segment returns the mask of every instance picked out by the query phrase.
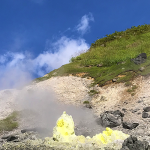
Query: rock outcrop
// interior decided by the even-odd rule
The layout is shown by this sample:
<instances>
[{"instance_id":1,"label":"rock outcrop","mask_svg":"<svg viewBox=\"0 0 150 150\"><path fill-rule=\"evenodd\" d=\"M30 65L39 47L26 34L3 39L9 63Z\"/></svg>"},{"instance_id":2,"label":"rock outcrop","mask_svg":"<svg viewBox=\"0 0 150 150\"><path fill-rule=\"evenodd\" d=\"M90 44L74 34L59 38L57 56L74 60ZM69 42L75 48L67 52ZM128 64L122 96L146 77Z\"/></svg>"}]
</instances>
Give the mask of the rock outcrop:
<instances>
[{"instance_id":1,"label":"rock outcrop","mask_svg":"<svg viewBox=\"0 0 150 150\"><path fill-rule=\"evenodd\" d=\"M115 127L121 125L124 114L120 111L118 110L114 111L106 111L100 115L100 122L102 126L107 127Z\"/></svg>"},{"instance_id":2,"label":"rock outcrop","mask_svg":"<svg viewBox=\"0 0 150 150\"><path fill-rule=\"evenodd\" d=\"M142 53L140 54L135 58L131 59L134 63L138 65L145 62L147 58L147 57L146 53Z\"/></svg>"},{"instance_id":3,"label":"rock outcrop","mask_svg":"<svg viewBox=\"0 0 150 150\"><path fill-rule=\"evenodd\" d=\"M132 136L131 136L128 138L123 142L121 150L150 150L150 148L149 143L145 141L141 141L136 138L138 137Z\"/></svg>"}]
</instances>

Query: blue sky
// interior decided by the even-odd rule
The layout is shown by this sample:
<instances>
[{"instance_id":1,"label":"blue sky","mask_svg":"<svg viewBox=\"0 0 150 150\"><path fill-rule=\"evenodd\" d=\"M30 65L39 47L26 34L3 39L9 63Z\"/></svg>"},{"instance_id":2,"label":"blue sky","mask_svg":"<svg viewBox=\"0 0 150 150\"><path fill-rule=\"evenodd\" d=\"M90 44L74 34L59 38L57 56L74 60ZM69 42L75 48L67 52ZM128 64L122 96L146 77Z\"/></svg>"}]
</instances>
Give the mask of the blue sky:
<instances>
[{"instance_id":1,"label":"blue sky","mask_svg":"<svg viewBox=\"0 0 150 150\"><path fill-rule=\"evenodd\" d=\"M127 0L78 0L74 1L68 0L18 0L0 0L0 89L17 87L35 78L40 77L53 70L58 68L64 64L68 63L71 57L79 54L87 50L94 41L105 36L106 34L110 34L116 31L123 31L132 26L136 26L146 24L150 24L150 1L148 0Z\"/></svg>"}]
</instances>

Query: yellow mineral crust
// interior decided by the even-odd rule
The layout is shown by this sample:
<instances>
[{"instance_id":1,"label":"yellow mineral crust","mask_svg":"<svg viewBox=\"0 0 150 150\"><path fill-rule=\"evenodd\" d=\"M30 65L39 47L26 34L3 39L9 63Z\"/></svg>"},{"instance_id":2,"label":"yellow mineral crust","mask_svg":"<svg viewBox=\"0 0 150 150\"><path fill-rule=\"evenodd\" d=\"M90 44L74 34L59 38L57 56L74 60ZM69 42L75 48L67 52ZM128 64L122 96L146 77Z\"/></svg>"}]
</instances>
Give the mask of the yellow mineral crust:
<instances>
[{"instance_id":1,"label":"yellow mineral crust","mask_svg":"<svg viewBox=\"0 0 150 150\"><path fill-rule=\"evenodd\" d=\"M113 130L107 127L106 130L101 133L97 134L91 138L92 137L88 137L90 136L84 137L83 135L77 136L75 135L74 126L74 122L72 116L70 116L64 112L63 113L59 119L57 121L56 125L53 130L53 138L58 141L61 142L78 143L95 143L99 145L108 144L113 142L117 140L124 140L130 136L126 134L125 135L122 131L114 130Z\"/></svg>"},{"instance_id":2,"label":"yellow mineral crust","mask_svg":"<svg viewBox=\"0 0 150 150\"><path fill-rule=\"evenodd\" d=\"M54 138L59 141L64 142L70 142L71 138L75 137L74 126L74 122L72 118L72 116L70 116L67 114L65 113L67 112L63 112L62 116L58 119L56 125L53 130L53 138Z\"/></svg>"}]
</instances>

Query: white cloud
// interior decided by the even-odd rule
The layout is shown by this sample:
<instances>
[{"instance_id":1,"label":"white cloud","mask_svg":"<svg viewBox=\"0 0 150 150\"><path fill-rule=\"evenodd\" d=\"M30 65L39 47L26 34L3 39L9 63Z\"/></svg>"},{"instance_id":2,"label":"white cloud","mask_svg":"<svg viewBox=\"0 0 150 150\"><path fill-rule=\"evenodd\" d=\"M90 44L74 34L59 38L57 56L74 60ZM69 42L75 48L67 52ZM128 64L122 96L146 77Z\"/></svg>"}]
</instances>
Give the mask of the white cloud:
<instances>
[{"instance_id":1,"label":"white cloud","mask_svg":"<svg viewBox=\"0 0 150 150\"><path fill-rule=\"evenodd\" d=\"M69 63L69 61L74 54L79 52L83 50L87 50L89 47L89 46L85 41L84 39L71 39L64 36L59 39L59 40L52 44L52 48L55 49L55 53L51 53L52 49L48 49L50 50L45 52L44 53L39 55L34 61L34 65L37 69L41 76L44 74L41 70L40 68L43 67L45 67L46 71L52 70L58 68L63 65L67 63Z\"/></svg>"},{"instance_id":2,"label":"white cloud","mask_svg":"<svg viewBox=\"0 0 150 150\"><path fill-rule=\"evenodd\" d=\"M92 14L90 12L88 15L84 15L81 19L79 24L76 26L76 30L83 35L84 34L90 29L89 23L90 21L94 21L94 18Z\"/></svg>"},{"instance_id":3,"label":"white cloud","mask_svg":"<svg viewBox=\"0 0 150 150\"><path fill-rule=\"evenodd\" d=\"M23 85L24 84L32 80L33 80L33 76L37 75L40 77L51 71L60 67L65 64L69 63L69 61L71 57L81 53L82 52L88 50L90 46L89 46L83 38L69 38L65 36L62 36L54 42L53 43L49 40L46 41L45 50L44 52L40 54L35 58L34 59L33 55L28 51L21 52L19 53L15 50L20 51L24 50L25 41L27 41L23 38L15 38L14 42L10 47L8 52L0 57L0 71L0 83L0 89L8 88L12 88ZM87 14L89 15L85 15L81 18L81 22L76 26L76 30L82 34L82 35L86 33L89 29L90 28L89 23L90 21L94 21L94 19L91 13ZM69 27L65 32L71 30ZM34 1L36 0L31 0Z\"/></svg>"},{"instance_id":4,"label":"white cloud","mask_svg":"<svg viewBox=\"0 0 150 150\"><path fill-rule=\"evenodd\" d=\"M2 56L0 56L0 63L5 63L6 59L6 56L4 55Z\"/></svg>"},{"instance_id":5,"label":"white cloud","mask_svg":"<svg viewBox=\"0 0 150 150\"><path fill-rule=\"evenodd\" d=\"M24 54L19 53L13 54L15 53L11 53L12 57L11 55L12 59L8 64L8 66L13 67L19 64L17 63L21 63L19 62L21 61L25 58Z\"/></svg>"},{"instance_id":6,"label":"white cloud","mask_svg":"<svg viewBox=\"0 0 150 150\"><path fill-rule=\"evenodd\" d=\"M3 88L13 87L20 86L32 80L32 76L33 74L37 74L38 76L42 76L51 71L58 68L67 63L68 63L72 56L81 51L86 50L90 47L89 46L85 41L85 40L80 38L78 39L72 39L65 36L64 36L60 38L60 39L53 43L51 43L51 47L46 51L40 54L35 58L31 58L29 54L27 53L8 53L0 57L0 62L1 62L0 66L0 70L3 70L3 72L0 72L0 83L1 83L0 87Z\"/></svg>"}]
</instances>

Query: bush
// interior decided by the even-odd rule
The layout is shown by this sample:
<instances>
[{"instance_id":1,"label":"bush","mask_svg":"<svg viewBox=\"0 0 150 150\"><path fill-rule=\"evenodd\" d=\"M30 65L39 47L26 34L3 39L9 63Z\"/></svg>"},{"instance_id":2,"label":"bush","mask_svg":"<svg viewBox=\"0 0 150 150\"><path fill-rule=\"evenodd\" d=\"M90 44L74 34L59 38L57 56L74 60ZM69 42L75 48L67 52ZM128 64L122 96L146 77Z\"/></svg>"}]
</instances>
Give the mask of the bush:
<instances>
[{"instance_id":1,"label":"bush","mask_svg":"<svg viewBox=\"0 0 150 150\"><path fill-rule=\"evenodd\" d=\"M137 89L137 87L138 86L134 85L132 87L133 91L135 89Z\"/></svg>"},{"instance_id":2,"label":"bush","mask_svg":"<svg viewBox=\"0 0 150 150\"><path fill-rule=\"evenodd\" d=\"M84 101L83 104L89 104L89 101Z\"/></svg>"},{"instance_id":3,"label":"bush","mask_svg":"<svg viewBox=\"0 0 150 150\"><path fill-rule=\"evenodd\" d=\"M95 90L91 90L90 89L89 94L92 96L96 94L97 94L99 93Z\"/></svg>"}]
</instances>

